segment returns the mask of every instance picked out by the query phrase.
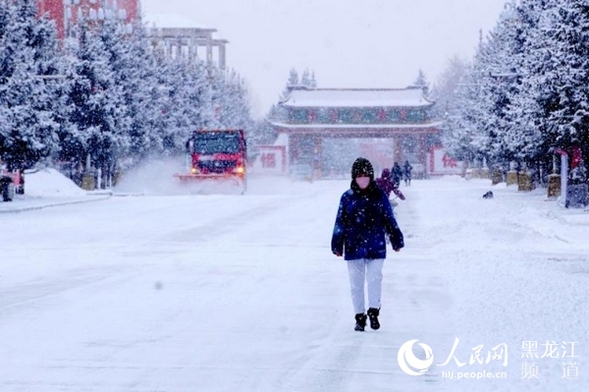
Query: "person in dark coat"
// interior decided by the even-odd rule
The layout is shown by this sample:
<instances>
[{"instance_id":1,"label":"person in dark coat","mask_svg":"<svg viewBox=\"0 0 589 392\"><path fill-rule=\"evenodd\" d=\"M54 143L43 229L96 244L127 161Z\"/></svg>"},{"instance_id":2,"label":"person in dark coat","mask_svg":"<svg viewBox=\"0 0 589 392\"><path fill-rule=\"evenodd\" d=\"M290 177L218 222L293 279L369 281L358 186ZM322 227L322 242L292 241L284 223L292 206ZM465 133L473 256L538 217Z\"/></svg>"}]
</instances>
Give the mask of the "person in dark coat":
<instances>
[{"instance_id":1,"label":"person in dark coat","mask_svg":"<svg viewBox=\"0 0 589 392\"><path fill-rule=\"evenodd\" d=\"M406 186L409 186L411 184L412 172L413 167L412 166L409 162L410 161L406 160L403 167L403 176L405 183Z\"/></svg>"},{"instance_id":2,"label":"person in dark coat","mask_svg":"<svg viewBox=\"0 0 589 392\"><path fill-rule=\"evenodd\" d=\"M357 158L353 165L351 174L352 178L350 188L341 197L332 236L331 247L333 254L339 257L343 257L347 261L352 300L354 308L356 321L355 330L364 331L368 315L370 319L370 325L373 330L381 327L378 318L380 312L381 302L382 270L386 254L386 247L385 236L389 237L393 250L398 253L404 246L403 235L394 216L386 193L375 184L374 173L371 163L366 158ZM365 282L368 290L368 310L365 314L365 303L364 292Z\"/></svg>"},{"instance_id":3,"label":"person in dark coat","mask_svg":"<svg viewBox=\"0 0 589 392\"><path fill-rule=\"evenodd\" d=\"M394 162L394 164L391 170L392 180L395 186L395 187L399 187L403 174L402 168L401 168L397 162Z\"/></svg>"}]
</instances>

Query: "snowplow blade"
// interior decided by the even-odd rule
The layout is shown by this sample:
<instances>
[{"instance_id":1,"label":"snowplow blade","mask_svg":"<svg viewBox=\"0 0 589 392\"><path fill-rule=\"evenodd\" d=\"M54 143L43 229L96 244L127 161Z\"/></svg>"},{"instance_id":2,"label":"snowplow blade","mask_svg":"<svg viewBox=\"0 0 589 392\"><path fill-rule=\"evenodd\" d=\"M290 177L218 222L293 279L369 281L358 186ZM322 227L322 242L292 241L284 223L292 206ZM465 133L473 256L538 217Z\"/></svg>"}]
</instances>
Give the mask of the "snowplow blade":
<instances>
[{"instance_id":1,"label":"snowplow blade","mask_svg":"<svg viewBox=\"0 0 589 392\"><path fill-rule=\"evenodd\" d=\"M246 189L246 181L244 177L221 174L191 174L193 173L181 174L177 173L173 176L179 179L181 183L195 188L196 193L214 194L215 193L234 193L236 189L239 193L244 194Z\"/></svg>"}]
</instances>

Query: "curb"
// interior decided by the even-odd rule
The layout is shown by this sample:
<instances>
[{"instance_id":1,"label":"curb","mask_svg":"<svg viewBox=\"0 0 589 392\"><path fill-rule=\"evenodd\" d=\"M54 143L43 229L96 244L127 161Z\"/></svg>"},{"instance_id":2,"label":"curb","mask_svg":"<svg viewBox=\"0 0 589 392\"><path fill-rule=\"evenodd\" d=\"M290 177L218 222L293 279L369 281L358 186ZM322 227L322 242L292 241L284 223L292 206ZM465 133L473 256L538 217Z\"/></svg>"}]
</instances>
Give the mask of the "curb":
<instances>
[{"instance_id":1,"label":"curb","mask_svg":"<svg viewBox=\"0 0 589 392\"><path fill-rule=\"evenodd\" d=\"M32 206L26 206L13 208L5 210L0 209L0 214L5 213L15 213L39 210L46 208L86 203L99 201L103 201L111 198L111 195L102 195L100 196L92 196L87 199L81 200L73 200L61 202L55 202L48 204Z\"/></svg>"}]
</instances>

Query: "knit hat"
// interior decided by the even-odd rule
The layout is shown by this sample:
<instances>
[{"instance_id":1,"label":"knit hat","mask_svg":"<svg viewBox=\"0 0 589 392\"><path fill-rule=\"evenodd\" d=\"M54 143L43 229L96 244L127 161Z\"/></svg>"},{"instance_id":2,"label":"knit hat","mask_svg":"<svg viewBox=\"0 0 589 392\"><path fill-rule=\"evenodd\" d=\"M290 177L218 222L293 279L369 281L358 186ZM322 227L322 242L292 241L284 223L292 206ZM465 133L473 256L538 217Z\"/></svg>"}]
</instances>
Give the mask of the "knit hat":
<instances>
[{"instance_id":1,"label":"knit hat","mask_svg":"<svg viewBox=\"0 0 589 392\"><path fill-rule=\"evenodd\" d=\"M357 158L353 164L351 173L352 179L355 179L363 174L369 176L371 180L374 180L374 172L373 167L369 160L359 157L361 158Z\"/></svg>"}]
</instances>

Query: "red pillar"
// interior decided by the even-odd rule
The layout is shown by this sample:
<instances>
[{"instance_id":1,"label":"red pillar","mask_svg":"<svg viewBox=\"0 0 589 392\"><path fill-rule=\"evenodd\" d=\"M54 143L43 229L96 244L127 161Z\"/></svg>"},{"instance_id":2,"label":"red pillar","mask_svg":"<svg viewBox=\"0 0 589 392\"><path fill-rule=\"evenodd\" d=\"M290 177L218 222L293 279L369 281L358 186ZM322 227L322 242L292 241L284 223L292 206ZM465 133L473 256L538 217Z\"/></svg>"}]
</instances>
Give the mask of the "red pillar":
<instances>
[{"instance_id":1,"label":"red pillar","mask_svg":"<svg viewBox=\"0 0 589 392\"><path fill-rule=\"evenodd\" d=\"M313 166L314 172L314 179L322 179L323 158L323 154L322 137L318 135L315 136L314 145Z\"/></svg>"},{"instance_id":2,"label":"red pillar","mask_svg":"<svg viewBox=\"0 0 589 392\"><path fill-rule=\"evenodd\" d=\"M425 176L429 172L428 167L428 153L427 149L426 138L427 134L420 134L419 137L419 163L423 164L425 169Z\"/></svg>"},{"instance_id":3,"label":"red pillar","mask_svg":"<svg viewBox=\"0 0 589 392\"><path fill-rule=\"evenodd\" d=\"M395 135L393 136L394 148L393 161L398 163L400 164L402 163L401 158L402 160L401 140L401 136L399 135Z\"/></svg>"}]
</instances>

